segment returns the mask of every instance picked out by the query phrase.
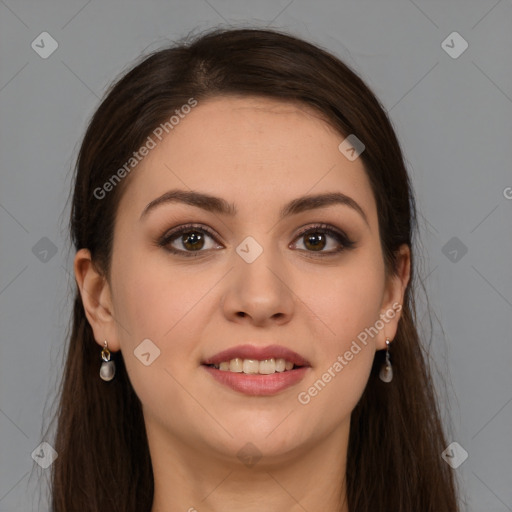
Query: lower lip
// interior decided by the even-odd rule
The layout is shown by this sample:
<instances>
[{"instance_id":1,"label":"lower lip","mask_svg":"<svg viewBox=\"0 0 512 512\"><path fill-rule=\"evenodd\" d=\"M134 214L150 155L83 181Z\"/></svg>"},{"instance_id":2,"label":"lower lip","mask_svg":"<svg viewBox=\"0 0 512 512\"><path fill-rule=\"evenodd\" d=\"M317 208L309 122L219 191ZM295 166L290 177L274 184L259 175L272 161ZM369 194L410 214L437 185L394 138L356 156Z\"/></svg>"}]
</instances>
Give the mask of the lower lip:
<instances>
[{"instance_id":1,"label":"lower lip","mask_svg":"<svg viewBox=\"0 0 512 512\"><path fill-rule=\"evenodd\" d=\"M246 374L242 372L238 372L223 371L210 366L202 365L214 379L236 391L249 395L258 396L267 396L275 394L296 384L303 379L309 367L302 367L292 370L265 375L259 374Z\"/></svg>"}]
</instances>

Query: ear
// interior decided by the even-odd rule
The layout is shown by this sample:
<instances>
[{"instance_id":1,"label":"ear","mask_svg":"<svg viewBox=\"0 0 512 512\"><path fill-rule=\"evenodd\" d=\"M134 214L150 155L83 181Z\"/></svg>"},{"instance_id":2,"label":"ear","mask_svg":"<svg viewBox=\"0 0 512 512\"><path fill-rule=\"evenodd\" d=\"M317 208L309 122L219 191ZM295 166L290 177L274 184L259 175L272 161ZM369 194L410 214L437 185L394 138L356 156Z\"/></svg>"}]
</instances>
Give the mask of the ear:
<instances>
[{"instance_id":1,"label":"ear","mask_svg":"<svg viewBox=\"0 0 512 512\"><path fill-rule=\"evenodd\" d=\"M113 311L110 286L105 276L98 271L92 261L89 249L80 249L75 256L74 263L74 269L76 280L78 285L87 319L92 328L96 342L102 347L104 346L104 340L107 340L109 350L113 352L119 350L119 343Z\"/></svg>"},{"instance_id":2,"label":"ear","mask_svg":"<svg viewBox=\"0 0 512 512\"><path fill-rule=\"evenodd\" d=\"M392 341L396 334L404 300L405 291L409 282L410 276L410 248L407 244L403 244L397 251L397 273L389 276L388 277L381 307L380 318L384 326L379 332L376 341L376 350L386 349L386 338Z\"/></svg>"}]
</instances>

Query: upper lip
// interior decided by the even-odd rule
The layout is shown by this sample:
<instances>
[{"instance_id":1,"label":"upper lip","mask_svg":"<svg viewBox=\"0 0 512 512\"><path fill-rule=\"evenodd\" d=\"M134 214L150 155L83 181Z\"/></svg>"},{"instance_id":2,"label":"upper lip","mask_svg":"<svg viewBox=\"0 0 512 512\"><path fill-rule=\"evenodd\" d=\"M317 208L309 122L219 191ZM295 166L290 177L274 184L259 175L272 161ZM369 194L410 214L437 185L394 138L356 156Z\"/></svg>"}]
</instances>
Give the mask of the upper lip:
<instances>
[{"instance_id":1,"label":"upper lip","mask_svg":"<svg viewBox=\"0 0 512 512\"><path fill-rule=\"evenodd\" d=\"M310 366L310 363L304 358L295 352L283 346L276 345L272 345L261 347L249 344L244 344L224 350L203 361L205 365L217 364L237 358L245 359L260 360L258 361L274 358L274 359L281 358L293 363L297 366Z\"/></svg>"}]
</instances>

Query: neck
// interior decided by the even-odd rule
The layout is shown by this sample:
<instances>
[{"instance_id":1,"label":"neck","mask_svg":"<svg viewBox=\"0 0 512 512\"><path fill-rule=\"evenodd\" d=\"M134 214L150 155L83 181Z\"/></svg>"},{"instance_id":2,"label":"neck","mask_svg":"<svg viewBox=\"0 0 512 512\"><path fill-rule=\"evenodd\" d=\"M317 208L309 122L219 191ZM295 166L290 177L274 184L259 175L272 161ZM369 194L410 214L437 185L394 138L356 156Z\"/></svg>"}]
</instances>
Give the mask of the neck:
<instances>
[{"instance_id":1,"label":"neck","mask_svg":"<svg viewBox=\"0 0 512 512\"><path fill-rule=\"evenodd\" d=\"M282 454L277 457L264 453L258 460L259 451L254 445L245 447L246 457L228 457L208 451L203 447L193 447L169 438L169 434L148 422L147 427L154 477L154 498L151 512L173 512L178 510L192 512L218 512L228 510L237 510L241 512L301 512L319 510L323 512L349 512L346 500L345 475L349 425L345 425L313 446L297 448L293 453Z\"/></svg>"}]
</instances>

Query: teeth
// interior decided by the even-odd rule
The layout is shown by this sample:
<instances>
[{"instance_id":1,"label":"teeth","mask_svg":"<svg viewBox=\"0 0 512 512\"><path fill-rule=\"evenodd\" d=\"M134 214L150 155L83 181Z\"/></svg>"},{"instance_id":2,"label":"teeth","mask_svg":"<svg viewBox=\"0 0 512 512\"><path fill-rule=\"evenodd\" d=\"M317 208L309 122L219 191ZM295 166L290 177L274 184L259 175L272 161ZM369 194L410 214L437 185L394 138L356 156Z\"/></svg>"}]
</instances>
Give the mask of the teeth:
<instances>
[{"instance_id":1,"label":"teeth","mask_svg":"<svg viewBox=\"0 0 512 512\"><path fill-rule=\"evenodd\" d=\"M256 360L248 359L235 358L229 361L225 361L212 366L222 371L228 371L240 373L242 372L248 374L261 374L265 375L292 370L294 363L287 361L282 358L273 359L273 358L260 361Z\"/></svg>"},{"instance_id":2,"label":"teeth","mask_svg":"<svg viewBox=\"0 0 512 512\"><path fill-rule=\"evenodd\" d=\"M259 373L262 374L272 374L276 372L276 367L275 360L273 359L268 359L259 362Z\"/></svg>"},{"instance_id":3,"label":"teeth","mask_svg":"<svg viewBox=\"0 0 512 512\"><path fill-rule=\"evenodd\" d=\"M280 358L275 360L275 369L277 372L281 372L285 371L286 367L286 363L284 359Z\"/></svg>"},{"instance_id":4,"label":"teeth","mask_svg":"<svg viewBox=\"0 0 512 512\"><path fill-rule=\"evenodd\" d=\"M259 372L259 363L257 360L245 359L243 361L243 372L247 374L255 374Z\"/></svg>"},{"instance_id":5,"label":"teeth","mask_svg":"<svg viewBox=\"0 0 512 512\"><path fill-rule=\"evenodd\" d=\"M229 371L234 372L240 373L243 372L243 359L238 358L234 358L230 362L226 362Z\"/></svg>"}]
</instances>

